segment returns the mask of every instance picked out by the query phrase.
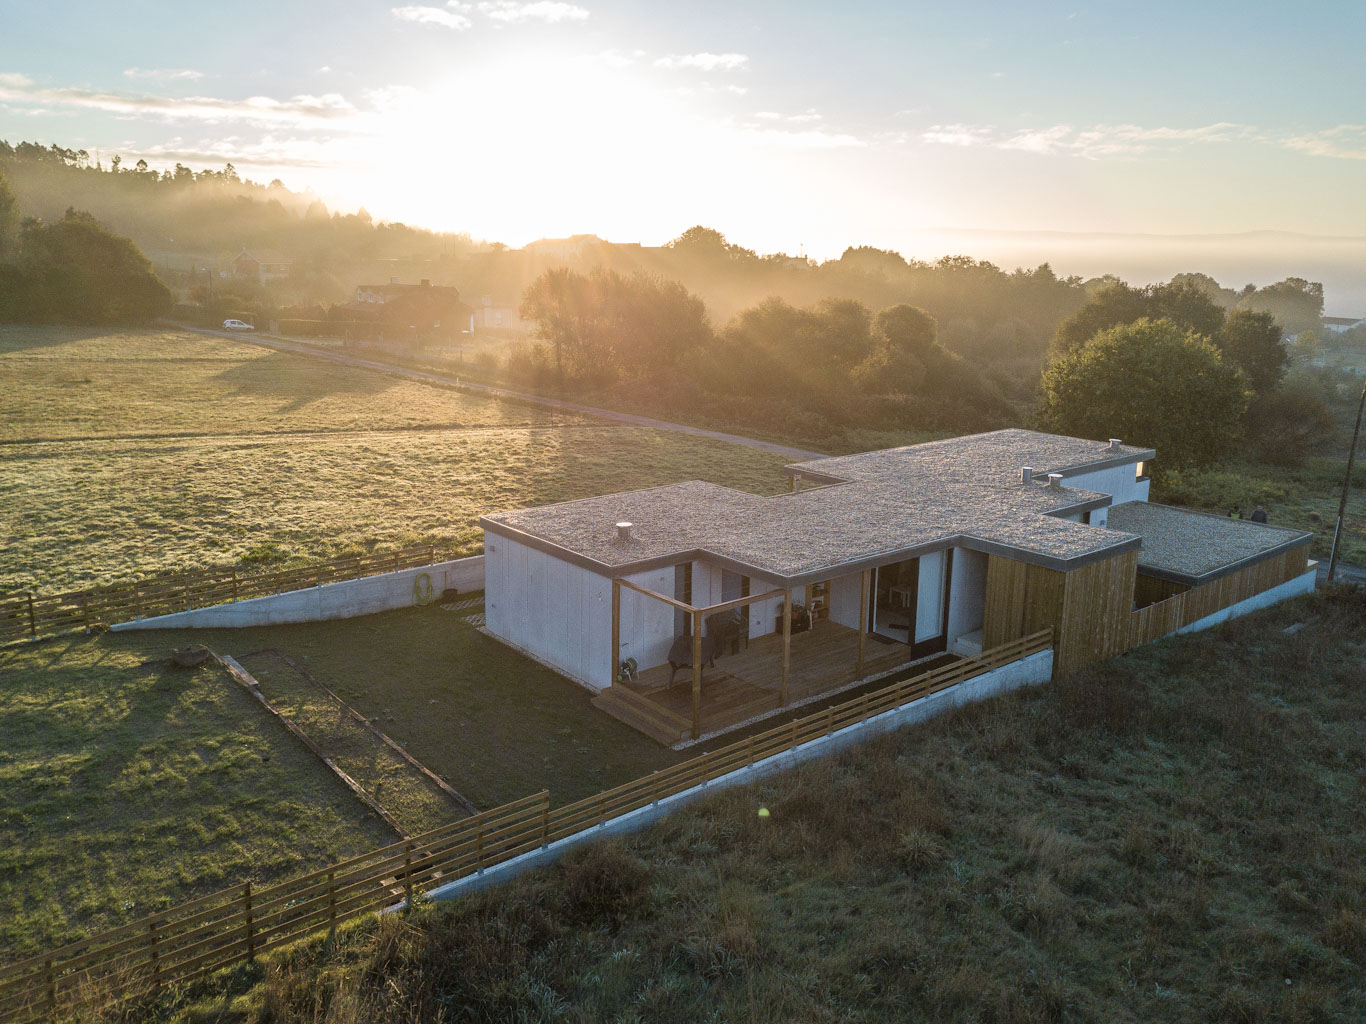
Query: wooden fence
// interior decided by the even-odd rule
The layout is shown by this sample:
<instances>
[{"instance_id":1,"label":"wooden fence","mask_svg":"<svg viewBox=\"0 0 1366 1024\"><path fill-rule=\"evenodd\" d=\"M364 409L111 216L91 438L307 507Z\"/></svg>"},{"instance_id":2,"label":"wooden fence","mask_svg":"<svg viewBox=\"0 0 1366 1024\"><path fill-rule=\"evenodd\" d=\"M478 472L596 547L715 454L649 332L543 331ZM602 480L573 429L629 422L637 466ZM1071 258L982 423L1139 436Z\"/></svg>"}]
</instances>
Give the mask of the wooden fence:
<instances>
[{"instance_id":1,"label":"wooden fence","mask_svg":"<svg viewBox=\"0 0 1366 1024\"><path fill-rule=\"evenodd\" d=\"M552 810L546 791L285 882L257 889L250 881L0 969L0 1021L10 1024L37 1024L84 1007L131 996L154 994L169 985L188 982L278 947L335 928L343 922L406 902L427 889L475 874L527 852L589 830L609 820L946 689L1011 662L1050 649L1053 630L1047 629L770 729L624 785Z\"/></svg>"},{"instance_id":2,"label":"wooden fence","mask_svg":"<svg viewBox=\"0 0 1366 1024\"><path fill-rule=\"evenodd\" d=\"M433 564L449 554L430 545L389 552L345 557L301 567L253 574L240 573L236 568L212 568L150 577L127 583L52 595L23 594L0 599L0 643L99 624L110 624L204 607Z\"/></svg>"}]
</instances>

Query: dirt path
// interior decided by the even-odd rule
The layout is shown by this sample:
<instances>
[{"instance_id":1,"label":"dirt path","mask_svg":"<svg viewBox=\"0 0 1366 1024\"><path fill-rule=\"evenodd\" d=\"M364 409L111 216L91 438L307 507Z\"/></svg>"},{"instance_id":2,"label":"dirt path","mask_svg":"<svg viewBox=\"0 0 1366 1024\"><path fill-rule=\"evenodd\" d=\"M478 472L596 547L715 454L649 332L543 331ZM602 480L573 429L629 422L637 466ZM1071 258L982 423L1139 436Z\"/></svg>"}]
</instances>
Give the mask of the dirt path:
<instances>
[{"instance_id":1,"label":"dirt path","mask_svg":"<svg viewBox=\"0 0 1366 1024\"><path fill-rule=\"evenodd\" d=\"M682 433L740 445L801 461L824 457L822 453L679 423L589 406L560 399L467 381L455 376L420 370L320 349L306 344L288 341L270 335L215 330L172 324L177 329L249 343L280 351L295 353L445 386L454 386L464 390L591 416L608 421Z\"/></svg>"}]
</instances>

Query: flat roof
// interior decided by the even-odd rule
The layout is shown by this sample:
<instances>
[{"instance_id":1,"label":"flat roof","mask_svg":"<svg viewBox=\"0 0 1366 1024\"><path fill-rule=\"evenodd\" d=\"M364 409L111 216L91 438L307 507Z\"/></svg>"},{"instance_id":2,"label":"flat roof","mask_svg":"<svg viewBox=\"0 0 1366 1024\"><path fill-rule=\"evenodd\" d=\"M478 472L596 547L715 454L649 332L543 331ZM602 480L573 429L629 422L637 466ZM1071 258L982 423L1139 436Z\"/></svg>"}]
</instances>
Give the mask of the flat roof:
<instances>
[{"instance_id":1,"label":"flat roof","mask_svg":"<svg viewBox=\"0 0 1366 1024\"><path fill-rule=\"evenodd\" d=\"M826 484L788 494L759 496L698 480L483 516L481 525L610 576L700 557L752 574L795 585L956 544L1054 568L1070 568L1139 547L1139 537L1058 517L1110 504L1110 495L1039 482L1022 484L1019 469L1031 465L1038 480L1050 472L1073 473L1152 459L1154 450L1012 429L856 455L808 461L787 467L792 475ZM617 538L616 522L632 522L631 540L623 545Z\"/></svg>"},{"instance_id":2,"label":"flat roof","mask_svg":"<svg viewBox=\"0 0 1366 1024\"><path fill-rule=\"evenodd\" d=\"M1308 542L1312 539L1311 533L1245 520L1147 502L1129 502L1110 507L1107 516L1108 526L1127 535L1138 535L1143 539L1138 561L1140 570L1149 575L1195 584L1230 573L1246 565Z\"/></svg>"}]
</instances>

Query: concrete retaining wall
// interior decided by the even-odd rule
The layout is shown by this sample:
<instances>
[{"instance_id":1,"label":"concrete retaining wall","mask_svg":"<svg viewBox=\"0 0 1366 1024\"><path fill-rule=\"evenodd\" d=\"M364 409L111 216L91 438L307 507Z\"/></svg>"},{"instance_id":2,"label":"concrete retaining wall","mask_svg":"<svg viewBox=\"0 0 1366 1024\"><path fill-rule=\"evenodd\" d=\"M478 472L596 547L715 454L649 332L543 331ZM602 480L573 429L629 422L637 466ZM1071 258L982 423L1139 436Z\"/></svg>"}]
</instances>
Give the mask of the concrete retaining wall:
<instances>
[{"instance_id":1,"label":"concrete retaining wall","mask_svg":"<svg viewBox=\"0 0 1366 1024\"><path fill-rule=\"evenodd\" d=\"M1047 682L1052 676L1053 654L1051 649L1017 661L937 693L775 755L698 786L623 815L474 875L440 886L425 895L432 900L446 900L509 880L519 874L550 863L575 847L604 837L630 834L642 830L676 809L718 790L751 784L815 758L825 757L860 742L929 719L951 709L1028 686Z\"/></svg>"},{"instance_id":2,"label":"concrete retaining wall","mask_svg":"<svg viewBox=\"0 0 1366 1024\"><path fill-rule=\"evenodd\" d=\"M443 590L454 589L463 592L481 590L484 585L484 555L480 555L441 563L198 609L115 624L112 630L180 628L226 628L295 623L355 617L414 605L418 578L424 575L430 579L432 597L438 599Z\"/></svg>"},{"instance_id":3,"label":"concrete retaining wall","mask_svg":"<svg viewBox=\"0 0 1366 1024\"><path fill-rule=\"evenodd\" d=\"M1246 615L1294 597L1313 592L1316 586L1317 568L1284 583L1225 608L1176 630L1176 634L1188 633L1207 629L1234 618Z\"/></svg>"}]
</instances>

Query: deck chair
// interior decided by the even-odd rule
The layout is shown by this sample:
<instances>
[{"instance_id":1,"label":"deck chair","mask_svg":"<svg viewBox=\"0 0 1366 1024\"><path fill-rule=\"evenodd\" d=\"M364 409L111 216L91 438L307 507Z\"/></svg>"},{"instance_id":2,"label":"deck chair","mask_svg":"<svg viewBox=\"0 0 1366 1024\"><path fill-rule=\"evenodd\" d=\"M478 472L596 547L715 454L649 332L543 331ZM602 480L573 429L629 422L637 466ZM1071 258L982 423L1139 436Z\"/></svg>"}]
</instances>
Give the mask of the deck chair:
<instances>
[{"instance_id":1,"label":"deck chair","mask_svg":"<svg viewBox=\"0 0 1366 1024\"><path fill-rule=\"evenodd\" d=\"M692 668L693 638L689 634L675 637L668 656L671 672L668 686L672 686L676 673L679 668ZM702 663L704 667L714 667L718 646L716 638L711 635L704 635L701 639L701 647Z\"/></svg>"}]
</instances>

